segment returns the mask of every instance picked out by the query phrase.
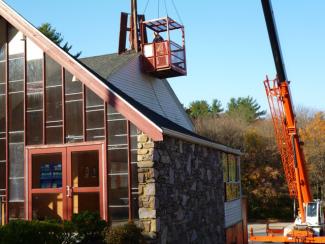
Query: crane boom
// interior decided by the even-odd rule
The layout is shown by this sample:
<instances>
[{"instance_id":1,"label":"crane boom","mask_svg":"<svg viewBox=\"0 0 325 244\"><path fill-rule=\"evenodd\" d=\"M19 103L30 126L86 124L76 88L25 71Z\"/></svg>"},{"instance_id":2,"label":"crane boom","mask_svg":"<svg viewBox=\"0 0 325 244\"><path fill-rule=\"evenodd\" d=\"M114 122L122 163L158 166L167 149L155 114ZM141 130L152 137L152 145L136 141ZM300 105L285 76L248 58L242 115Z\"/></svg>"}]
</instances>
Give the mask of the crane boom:
<instances>
[{"instance_id":1,"label":"crane boom","mask_svg":"<svg viewBox=\"0 0 325 244\"><path fill-rule=\"evenodd\" d=\"M287 77L284 63L283 59L279 40L276 25L274 18L272 6L270 1L268 0L263 0L261 1L268 33L271 46L275 65L277 73L278 78L281 83L287 81Z\"/></svg>"},{"instance_id":2,"label":"crane boom","mask_svg":"<svg viewBox=\"0 0 325 244\"><path fill-rule=\"evenodd\" d=\"M273 84L269 82L265 83L267 93L269 100L271 111L275 108L271 103L274 98L281 107L275 112L282 112L282 130L281 129L282 136L277 135L278 146L281 153L285 153L285 155L281 155L288 185L291 196L295 196L298 200L300 213L304 222L305 216L303 204L311 202L311 194L305 164L304 155L300 144L299 135L297 129L293 105L288 81L284 64L279 40L271 4L270 0L261 0L271 46L277 73L277 78ZM277 117L272 120L278 124L279 124L279 117ZM273 117L275 115L279 116L279 113L272 113ZM282 150L285 144L286 149ZM280 132L277 130L276 134Z\"/></svg>"},{"instance_id":3,"label":"crane boom","mask_svg":"<svg viewBox=\"0 0 325 244\"><path fill-rule=\"evenodd\" d=\"M291 96L289 85L284 64L270 0L261 0L263 10L277 73L277 78L273 80L266 79L264 82L273 122L275 134L289 190L290 196L298 200L299 208L299 213L293 224L287 226L283 229L271 229L267 224L266 231L266 236L255 236L251 228L250 240L254 242L271 242L294 243L325 243L325 218L323 205L323 201L319 200L312 200L307 174L304 155L299 138Z\"/></svg>"}]
</instances>

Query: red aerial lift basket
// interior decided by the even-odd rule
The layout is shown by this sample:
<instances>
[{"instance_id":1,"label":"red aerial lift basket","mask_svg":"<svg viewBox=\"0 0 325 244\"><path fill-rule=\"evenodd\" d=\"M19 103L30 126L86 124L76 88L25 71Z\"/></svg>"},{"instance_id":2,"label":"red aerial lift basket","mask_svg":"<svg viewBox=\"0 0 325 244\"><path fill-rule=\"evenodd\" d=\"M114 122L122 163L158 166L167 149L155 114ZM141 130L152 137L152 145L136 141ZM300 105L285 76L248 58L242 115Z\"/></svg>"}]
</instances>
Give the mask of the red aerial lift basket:
<instances>
[{"instance_id":1,"label":"red aerial lift basket","mask_svg":"<svg viewBox=\"0 0 325 244\"><path fill-rule=\"evenodd\" d=\"M187 74L186 67L185 42L185 38L184 27L169 17L163 18L141 22L141 44L142 56L141 54L142 69L144 72L149 73L156 77L161 78L166 78L173 77L182 76ZM146 40L147 34L148 29L155 33L159 35L163 33L167 36L166 40L162 39L159 41L152 41L151 43ZM180 30L182 43L181 45L171 40L171 32L175 32Z\"/></svg>"}]
</instances>

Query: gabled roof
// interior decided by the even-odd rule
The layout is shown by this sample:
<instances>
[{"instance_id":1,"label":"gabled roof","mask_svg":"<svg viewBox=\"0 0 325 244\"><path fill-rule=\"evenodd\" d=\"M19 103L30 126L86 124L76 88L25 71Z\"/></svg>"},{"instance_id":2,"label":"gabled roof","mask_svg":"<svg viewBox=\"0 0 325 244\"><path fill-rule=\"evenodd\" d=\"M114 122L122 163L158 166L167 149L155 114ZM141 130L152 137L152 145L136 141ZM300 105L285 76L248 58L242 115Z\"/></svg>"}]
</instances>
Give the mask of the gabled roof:
<instances>
[{"instance_id":1,"label":"gabled roof","mask_svg":"<svg viewBox=\"0 0 325 244\"><path fill-rule=\"evenodd\" d=\"M171 135L219 149L221 150L239 154L239 151L224 146L202 137L188 130L144 106L109 82L100 75L64 51L45 36L32 25L5 3L0 0L0 15L37 45L48 55L75 76L100 97L107 102L134 124L142 131L149 135L153 140L158 141L163 140L163 134ZM127 61L127 57L125 60L122 58L112 65L112 69L105 72L114 72L122 63Z\"/></svg>"},{"instance_id":2,"label":"gabled roof","mask_svg":"<svg viewBox=\"0 0 325 244\"><path fill-rule=\"evenodd\" d=\"M100 76L106 79L116 72L117 71L124 65L134 58L138 56L138 54L134 52L128 52L130 53L120 54L115 54L117 53L97 56L88 57L79 59L81 62L91 69L95 70Z\"/></svg>"},{"instance_id":3,"label":"gabled roof","mask_svg":"<svg viewBox=\"0 0 325 244\"><path fill-rule=\"evenodd\" d=\"M156 78L148 74L141 72L141 60L139 57L140 53L130 52L120 54L109 54L84 58L80 59L81 62L107 80L111 84L115 86L129 96L143 105L179 125L191 131L194 131L194 127L188 115L185 111L183 106L180 102L166 79L162 79Z\"/></svg>"}]
</instances>

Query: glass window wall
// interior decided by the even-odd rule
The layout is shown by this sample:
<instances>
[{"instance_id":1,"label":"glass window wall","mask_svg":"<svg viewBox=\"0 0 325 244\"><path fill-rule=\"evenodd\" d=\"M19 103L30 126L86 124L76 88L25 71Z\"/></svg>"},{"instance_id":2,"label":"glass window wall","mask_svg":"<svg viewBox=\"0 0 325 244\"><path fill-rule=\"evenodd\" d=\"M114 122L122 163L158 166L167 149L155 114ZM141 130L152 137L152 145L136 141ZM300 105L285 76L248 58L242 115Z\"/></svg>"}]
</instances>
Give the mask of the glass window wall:
<instances>
[{"instance_id":1,"label":"glass window wall","mask_svg":"<svg viewBox=\"0 0 325 244\"><path fill-rule=\"evenodd\" d=\"M84 108L83 110L84 105L83 94L83 85L78 79L68 72L66 72L65 77L65 133L66 139L65 137L66 142L70 143L75 142L79 142L84 140L83 127L83 114Z\"/></svg>"},{"instance_id":2,"label":"glass window wall","mask_svg":"<svg viewBox=\"0 0 325 244\"><path fill-rule=\"evenodd\" d=\"M24 61L25 38L23 34L9 24L8 29L8 51L9 55L8 64L9 100L9 116L8 120L9 124L9 219L16 219L24 216L24 210L23 206L24 198L24 123L25 119L24 112L24 107L25 103L24 98L24 79L25 71L24 67L25 59Z\"/></svg>"},{"instance_id":3,"label":"glass window wall","mask_svg":"<svg viewBox=\"0 0 325 244\"><path fill-rule=\"evenodd\" d=\"M87 88L86 89L86 140L88 141L105 140L105 139L104 130L105 132L104 123L104 103L102 99L97 96L94 92Z\"/></svg>"},{"instance_id":4,"label":"glass window wall","mask_svg":"<svg viewBox=\"0 0 325 244\"><path fill-rule=\"evenodd\" d=\"M108 105L107 113L108 153L108 165L109 169L108 178L109 199L108 199L110 219L114 222L119 221L127 221L129 218L129 202L128 193L129 189L128 174L128 143L127 120L112 107L113 106Z\"/></svg>"},{"instance_id":5,"label":"glass window wall","mask_svg":"<svg viewBox=\"0 0 325 244\"><path fill-rule=\"evenodd\" d=\"M45 62L46 70L46 78L45 82L46 86L46 144L61 144L63 141L63 129L62 106L62 69L53 59L46 55L46 64Z\"/></svg>"},{"instance_id":6,"label":"glass window wall","mask_svg":"<svg viewBox=\"0 0 325 244\"><path fill-rule=\"evenodd\" d=\"M42 50L37 47L30 39L27 39L27 62L26 60L27 68L27 79L26 90L27 94L26 109L26 118L27 122L26 135L27 144L30 145L43 144L43 95L43 54Z\"/></svg>"},{"instance_id":7,"label":"glass window wall","mask_svg":"<svg viewBox=\"0 0 325 244\"><path fill-rule=\"evenodd\" d=\"M6 149L8 144L9 170L9 219L24 218L24 191L25 187L24 156L25 145L59 144L102 140L107 142L108 194L108 201L109 215L112 221L126 221L131 218L138 218L137 145L138 129L111 106L107 106L107 111L105 115L105 103L92 91L40 49L30 40L12 26L8 25L8 34L6 30L6 23L0 16L0 225L4 219L6 196ZM33 218L42 219L54 216L48 213L55 213L55 217L62 217L62 207L58 206L48 209L49 204L55 202L59 203L62 199L61 195L51 193L41 198L42 193L33 195L33 201L39 202L39 209L33 209ZM37 181L32 183L34 188L44 188L40 178L32 177ZM40 162L33 172L38 174L47 166ZM94 208L100 204L99 194L90 196L94 199ZM90 195L80 194L80 199L88 199ZM52 188L60 187L60 183L51 183ZM131 205L133 210L131 217L129 209ZM8 57L5 53L8 45ZM132 181L128 182L130 173ZM6 118L6 110L8 110L8 118ZM8 139L6 128L8 127Z\"/></svg>"},{"instance_id":8,"label":"glass window wall","mask_svg":"<svg viewBox=\"0 0 325 244\"><path fill-rule=\"evenodd\" d=\"M0 17L0 226L4 219L4 210L5 206L4 203L4 199L6 192L6 78L5 74L6 64L6 57L5 53L6 47L6 23L4 19Z\"/></svg>"}]
</instances>

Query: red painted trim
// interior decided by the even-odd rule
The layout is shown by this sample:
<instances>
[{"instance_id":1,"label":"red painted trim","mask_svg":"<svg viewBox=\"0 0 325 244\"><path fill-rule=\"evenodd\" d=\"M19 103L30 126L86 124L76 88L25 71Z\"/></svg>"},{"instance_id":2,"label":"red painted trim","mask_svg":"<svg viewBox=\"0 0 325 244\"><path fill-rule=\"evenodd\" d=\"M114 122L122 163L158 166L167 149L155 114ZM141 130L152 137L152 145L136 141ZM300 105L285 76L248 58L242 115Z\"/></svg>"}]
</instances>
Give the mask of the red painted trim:
<instances>
[{"instance_id":1,"label":"red painted trim","mask_svg":"<svg viewBox=\"0 0 325 244\"><path fill-rule=\"evenodd\" d=\"M27 180L28 188L28 195L25 196L25 199L28 203L28 208L26 212L27 218L29 220L33 219L32 218L32 197L31 192L32 180L31 182L32 176L32 155L30 154L28 149L26 149L25 154L27 154L28 162L27 169L28 167L28 182Z\"/></svg>"},{"instance_id":2,"label":"red painted trim","mask_svg":"<svg viewBox=\"0 0 325 244\"><path fill-rule=\"evenodd\" d=\"M128 105L121 100L111 95L109 97L108 103L113 107L127 119L135 125L138 129L142 131L155 141L162 141L163 139L163 133L155 127L148 121L143 119L144 118L139 117L138 112L129 109Z\"/></svg>"},{"instance_id":3,"label":"red painted trim","mask_svg":"<svg viewBox=\"0 0 325 244\"><path fill-rule=\"evenodd\" d=\"M103 208L104 220L108 221L108 164L108 157L107 153L108 153L107 147L108 143L107 128L107 104L108 103L104 102L104 130L105 142L102 149L103 150L102 155L104 155L103 166L103 174L102 172L103 178Z\"/></svg>"},{"instance_id":4,"label":"red painted trim","mask_svg":"<svg viewBox=\"0 0 325 244\"><path fill-rule=\"evenodd\" d=\"M28 138L27 137L26 129L27 127L27 118L26 114L27 106L27 88L26 90L27 82L27 47L26 36L24 36L25 40L24 38L24 67L23 71L24 73L23 77L24 93L24 99L23 103L24 109L23 115L24 123L24 146L26 146Z\"/></svg>"},{"instance_id":5,"label":"red painted trim","mask_svg":"<svg viewBox=\"0 0 325 244\"><path fill-rule=\"evenodd\" d=\"M67 197L67 186L72 186L72 177L71 156L72 152L93 151L98 151L99 177L99 186L95 187L74 187L73 192L77 193L98 192L100 201L100 213L102 218L105 219L104 208L105 200L103 200L104 196L104 191L103 187L104 181L103 173L105 161L102 160L106 157L102 157L104 148L104 143L99 143L95 144L81 145L55 147L49 148L26 148L26 158L28 158L28 195L26 196L28 203L28 210L27 217L30 221L32 218L32 194L41 194L62 193L63 197L63 219L71 219L73 212L73 197ZM53 153L61 153L62 157L62 188L33 189L32 188L32 155L37 154L50 154Z\"/></svg>"},{"instance_id":6,"label":"red painted trim","mask_svg":"<svg viewBox=\"0 0 325 244\"><path fill-rule=\"evenodd\" d=\"M27 216L28 220L32 220L32 194L41 194L58 193L62 193L63 195L63 204L65 201L65 195L63 189L64 188L59 188L37 189L32 189L32 155L37 154L46 154L57 153L61 153L62 157L62 183L64 187L66 177L65 176L65 166L64 162L66 161L66 149L62 147L62 144L60 149L58 146L57 148L39 149L32 149L26 148L26 153L25 157L28 158L28 180L26 181L28 185L27 187L28 189L28 195L26 195L26 196L28 203L28 211ZM65 217L65 215L63 212L63 217Z\"/></svg>"},{"instance_id":7,"label":"red painted trim","mask_svg":"<svg viewBox=\"0 0 325 244\"><path fill-rule=\"evenodd\" d=\"M28 123L27 118L27 106L28 102L27 97L27 38L28 37L24 36L24 82L23 80L24 84L24 147L26 146L28 141L27 134ZM26 202L26 199L27 193L25 187L28 181L28 179L26 179L26 173L25 175L26 170L25 163L24 166L24 198ZM26 162L27 156L24 152L24 162ZM26 206L25 202L24 204L24 208ZM26 213L24 213L24 214L26 218Z\"/></svg>"},{"instance_id":8,"label":"red painted trim","mask_svg":"<svg viewBox=\"0 0 325 244\"><path fill-rule=\"evenodd\" d=\"M70 191L74 191L72 189L72 180L71 173L72 175L71 166L71 151L67 149L66 151L66 155L65 168L67 173L65 178L66 180L65 184L63 185L65 198L66 200L66 204L64 208L66 211L66 219L71 220L73 212L73 194L70 198L70 196L68 196L68 189L66 188L70 187ZM74 193L69 193L72 194Z\"/></svg>"},{"instance_id":9,"label":"red painted trim","mask_svg":"<svg viewBox=\"0 0 325 244\"><path fill-rule=\"evenodd\" d=\"M83 141L85 142L87 138L87 132L86 127L87 125L86 118L87 120L86 115L86 89L85 84L82 84L82 107L83 111L82 109L83 123Z\"/></svg>"},{"instance_id":10,"label":"red painted trim","mask_svg":"<svg viewBox=\"0 0 325 244\"><path fill-rule=\"evenodd\" d=\"M61 188L49 188L47 189L31 189L31 194L42 194L57 193L59 194L60 192L61 194L63 189Z\"/></svg>"},{"instance_id":11,"label":"red painted trim","mask_svg":"<svg viewBox=\"0 0 325 244\"><path fill-rule=\"evenodd\" d=\"M58 144L42 145L38 145L26 146L26 149L32 150L41 149L39 150L50 149L66 147L74 148L76 147L85 146L100 145L104 143L104 141L93 141L89 142L84 142L70 143L62 145L63 144Z\"/></svg>"},{"instance_id":12,"label":"red painted trim","mask_svg":"<svg viewBox=\"0 0 325 244\"><path fill-rule=\"evenodd\" d=\"M69 219L69 217L68 208L65 208L64 206L67 206L68 204L67 191L66 187L68 183L67 182L68 179L66 178L68 177L67 168L67 148L63 148L62 155L62 188L63 200L63 219Z\"/></svg>"},{"instance_id":13,"label":"red painted trim","mask_svg":"<svg viewBox=\"0 0 325 244\"><path fill-rule=\"evenodd\" d=\"M46 144L46 137L47 139L46 132L46 125L47 119L46 98L46 93L47 95L46 88L46 56L44 52L43 53L42 71L43 87L43 129L42 127L43 133L43 144Z\"/></svg>"},{"instance_id":14,"label":"red painted trim","mask_svg":"<svg viewBox=\"0 0 325 244\"><path fill-rule=\"evenodd\" d=\"M73 184L72 179L72 159L71 157L73 152L94 151L98 151L98 166L99 186L97 187L73 187L73 192L80 193L94 192L98 192L99 194L100 214L102 219L103 218L104 220L103 207L103 186L102 188L103 180L102 174L103 170L103 163L104 163L101 156L102 156L102 145L84 145L86 146L72 147L67 147L67 163L66 161L67 169L67 186L69 186L72 188ZM66 200L68 200L67 204L68 214L67 219L71 219L73 212L73 197L70 197Z\"/></svg>"},{"instance_id":15,"label":"red painted trim","mask_svg":"<svg viewBox=\"0 0 325 244\"><path fill-rule=\"evenodd\" d=\"M6 93L6 205L5 203L6 208L5 212L6 212L5 220L5 224L9 222L9 73L8 56L9 58L8 48L9 44L8 43L8 24L6 21L6 31L5 29L6 37L5 60L6 60L5 65L5 73Z\"/></svg>"},{"instance_id":16,"label":"red painted trim","mask_svg":"<svg viewBox=\"0 0 325 244\"><path fill-rule=\"evenodd\" d=\"M65 137L65 126L66 122L65 115L65 84L66 78L65 74L65 70L62 66L62 92L61 96L62 106L61 105L62 109L62 143L64 144L66 142Z\"/></svg>"},{"instance_id":17,"label":"red painted trim","mask_svg":"<svg viewBox=\"0 0 325 244\"><path fill-rule=\"evenodd\" d=\"M130 130L130 123L131 122L127 121L127 135L128 153L128 196L129 202L128 200L129 210L129 221L133 220L132 219L132 199L132 174L131 157L131 147Z\"/></svg>"},{"instance_id":18,"label":"red painted trim","mask_svg":"<svg viewBox=\"0 0 325 244\"><path fill-rule=\"evenodd\" d=\"M89 193L96 192L100 192L100 187L74 187L73 190L74 193L86 193L91 192ZM100 183L99 181L99 185L101 185Z\"/></svg>"},{"instance_id":19,"label":"red painted trim","mask_svg":"<svg viewBox=\"0 0 325 244\"><path fill-rule=\"evenodd\" d=\"M15 27L22 32L51 57L62 66L66 68L69 72L73 74L106 102L108 102L120 113L134 124L141 130L150 136L153 140L158 141L163 140L163 134L161 129L129 104L129 103L109 89L103 82L85 68L42 34L35 28L2 1L0 1L0 14Z\"/></svg>"},{"instance_id":20,"label":"red painted trim","mask_svg":"<svg viewBox=\"0 0 325 244\"><path fill-rule=\"evenodd\" d=\"M23 116L24 122L24 148L27 144L28 139L27 136L27 107L28 103L27 96L27 38L28 37L24 36L24 78L23 82L24 86L24 112ZM23 165L24 171L23 175L24 177L24 198L28 192L25 187L28 180L27 178L26 180L26 169L25 164ZM24 215L26 219L26 210L27 212L25 201L24 204ZM26 160L26 156L24 153L24 163Z\"/></svg>"}]
</instances>

